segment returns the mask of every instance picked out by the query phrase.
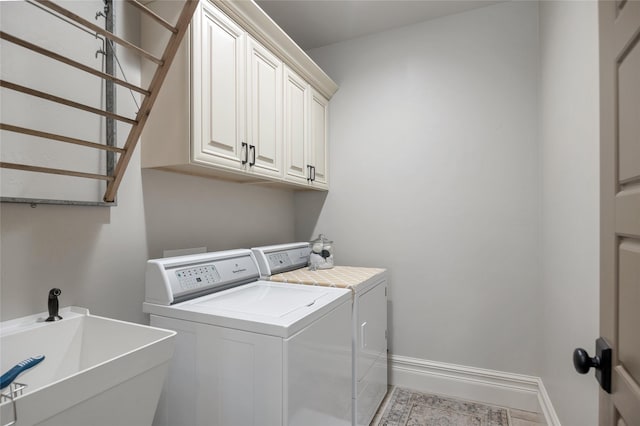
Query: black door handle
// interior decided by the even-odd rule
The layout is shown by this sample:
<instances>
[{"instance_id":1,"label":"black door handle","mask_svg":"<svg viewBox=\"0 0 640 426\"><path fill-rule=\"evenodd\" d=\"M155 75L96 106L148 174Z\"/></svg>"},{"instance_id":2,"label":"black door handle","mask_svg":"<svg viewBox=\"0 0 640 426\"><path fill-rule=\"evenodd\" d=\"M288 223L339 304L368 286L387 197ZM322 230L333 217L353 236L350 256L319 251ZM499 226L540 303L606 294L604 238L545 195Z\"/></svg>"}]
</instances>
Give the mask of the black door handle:
<instances>
[{"instance_id":1,"label":"black door handle","mask_svg":"<svg viewBox=\"0 0 640 426\"><path fill-rule=\"evenodd\" d=\"M252 158L252 162L249 163L249 166L252 166L256 164L256 152L255 147L254 145L250 145L249 148L253 153Z\"/></svg>"},{"instance_id":2,"label":"black door handle","mask_svg":"<svg viewBox=\"0 0 640 426\"><path fill-rule=\"evenodd\" d=\"M247 143L243 142L241 144L241 149L244 149L244 158L241 162L242 165L246 164L248 161L248 152Z\"/></svg>"},{"instance_id":3,"label":"black door handle","mask_svg":"<svg viewBox=\"0 0 640 426\"><path fill-rule=\"evenodd\" d=\"M573 362L575 370L581 374L587 374L592 367L596 370L595 376L600 385L607 393L611 393L612 352L611 348L604 339L601 337L596 340L596 356L590 357L585 349L579 348L575 349L573 353Z\"/></svg>"},{"instance_id":4,"label":"black door handle","mask_svg":"<svg viewBox=\"0 0 640 426\"><path fill-rule=\"evenodd\" d=\"M577 372L581 374L586 374L592 367L598 370L602 368L601 361L598 356L593 357L589 357L587 351L581 348L574 349L573 357L573 361L574 367Z\"/></svg>"}]
</instances>

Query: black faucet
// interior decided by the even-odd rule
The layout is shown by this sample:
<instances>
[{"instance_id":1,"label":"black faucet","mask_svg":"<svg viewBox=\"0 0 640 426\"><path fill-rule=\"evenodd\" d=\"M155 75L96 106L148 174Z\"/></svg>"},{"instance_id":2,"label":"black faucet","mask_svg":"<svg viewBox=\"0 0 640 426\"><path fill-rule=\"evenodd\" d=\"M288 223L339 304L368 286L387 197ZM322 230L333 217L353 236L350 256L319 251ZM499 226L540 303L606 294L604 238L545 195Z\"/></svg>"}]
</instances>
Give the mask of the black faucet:
<instances>
[{"instance_id":1,"label":"black faucet","mask_svg":"<svg viewBox=\"0 0 640 426\"><path fill-rule=\"evenodd\" d=\"M48 307L49 317L44 321L50 322L59 320L64 319L58 314L59 308L59 304L58 297L61 293L61 290L58 288L54 288L49 291L48 300Z\"/></svg>"}]
</instances>

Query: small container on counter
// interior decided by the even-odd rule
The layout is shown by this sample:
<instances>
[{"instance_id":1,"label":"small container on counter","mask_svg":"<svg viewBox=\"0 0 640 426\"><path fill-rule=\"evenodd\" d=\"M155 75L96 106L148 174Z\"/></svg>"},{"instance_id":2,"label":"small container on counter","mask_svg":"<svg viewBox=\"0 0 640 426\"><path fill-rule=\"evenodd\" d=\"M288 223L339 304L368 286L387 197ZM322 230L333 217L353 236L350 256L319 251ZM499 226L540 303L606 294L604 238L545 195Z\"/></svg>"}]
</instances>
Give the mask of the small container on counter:
<instances>
[{"instance_id":1,"label":"small container on counter","mask_svg":"<svg viewBox=\"0 0 640 426\"><path fill-rule=\"evenodd\" d=\"M333 241L328 240L323 234L320 234L318 238L310 242L312 250L310 255L309 266L309 270L326 269L334 268L334 248Z\"/></svg>"}]
</instances>

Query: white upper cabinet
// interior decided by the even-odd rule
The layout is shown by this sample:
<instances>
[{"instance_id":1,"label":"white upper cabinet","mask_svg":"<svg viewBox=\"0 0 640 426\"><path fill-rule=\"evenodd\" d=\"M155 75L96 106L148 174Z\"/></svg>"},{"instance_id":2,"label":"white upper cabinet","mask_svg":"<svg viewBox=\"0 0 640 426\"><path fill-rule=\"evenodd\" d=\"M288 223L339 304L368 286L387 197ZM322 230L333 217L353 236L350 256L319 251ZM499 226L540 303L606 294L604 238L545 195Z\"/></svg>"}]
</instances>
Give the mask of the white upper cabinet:
<instances>
[{"instance_id":1,"label":"white upper cabinet","mask_svg":"<svg viewBox=\"0 0 640 426\"><path fill-rule=\"evenodd\" d=\"M282 143L283 127L282 88L283 70L282 61L250 37L248 37L248 66L247 105L248 128L247 145L248 151L248 166L250 171L260 175L278 177L282 177Z\"/></svg>"},{"instance_id":2,"label":"white upper cabinet","mask_svg":"<svg viewBox=\"0 0 640 426\"><path fill-rule=\"evenodd\" d=\"M310 85L287 67L285 67L284 76L285 88L284 99L285 121L284 141L285 153L285 179L292 182L296 182L305 185L309 183L309 115Z\"/></svg>"},{"instance_id":3,"label":"white upper cabinet","mask_svg":"<svg viewBox=\"0 0 640 426\"><path fill-rule=\"evenodd\" d=\"M315 90L311 88L311 102L310 113L311 117L310 124L310 158L309 162L311 169L310 184L317 188L328 189L328 145L327 140L328 118L328 100Z\"/></svg>"},{"instance_id":4,"label":"white upper cabinet","mask_svg":"<svg viewBox=\"0 0 640 426\"><path fill-rule=\"evenodd\" d=\"M192 154L194 162L206 165L217 165L236 170L244 168L244 157L248 154L242 144L246 140L245 105L245 32L232 21L207 2L201 2L203 12L194 16L192 38L192 88L191 107L193 112L192 119Z\"/></svg>"},{"instance_id":5,"label":"white upper cabinet","mask_svg":"<svg viewBox=\"0 0 640 426\"><path fill-rule=\"evenodd\" d=\"M319 189L328 189L327 162L327 127L328 101L305 81L285 65L285 94L284 98L285 110L285 180Z\"/></svg>"},{"instance_id":6,"label":"white upper cabinet","mask_svg":"<svg viewBox=\"0 0 640 426\"><path fill-rule=\"evenodd\" d=\"M189 34L182 43L142 136L142 166L248 182L272 182L302 188L328 190L327 165L327 100L338 88L281 29L253 2L233 2L202 0L192 20ZM152 53L159 39L155 23L142 20L142 46ZM179 11L178 2L155 1L147 5L171 23ZM150 79L154 70L143 63L143 80Z\"/></svg>"}]
</instances>

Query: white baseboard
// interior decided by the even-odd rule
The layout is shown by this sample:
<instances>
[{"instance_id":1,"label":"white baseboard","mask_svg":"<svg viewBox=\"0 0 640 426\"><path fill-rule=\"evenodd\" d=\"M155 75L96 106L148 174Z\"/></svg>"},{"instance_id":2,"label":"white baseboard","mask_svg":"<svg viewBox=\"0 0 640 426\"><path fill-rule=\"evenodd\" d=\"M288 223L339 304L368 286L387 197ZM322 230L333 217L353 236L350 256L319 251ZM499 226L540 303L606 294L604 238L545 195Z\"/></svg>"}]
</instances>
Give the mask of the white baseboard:
<instances>
[{"instance_id":1,"label":"white baseboard","mask_svg":"<svg viewBox=\"0 0 640 426\"><path fill-rule=\"evenodd\" d=\"M538 379L539 383L539 387L538 398L541 411L545 418L548 425L551 426L561 426L560 421L551 402L550 398L542 381L539 377Z\"/></svg>"},{"instance_id":2,"label":"white baseboard","mask_svg":"<svg viewBox=\"0 0 640 426\"><path fill-rule=\"evenodd\" d=\"M542 381L539 377L516 374L407 357L389 354L390 368L390 384L417 390L495 405L542 413L549 426L561 426Z\"/></svg>"}]
</instances>

